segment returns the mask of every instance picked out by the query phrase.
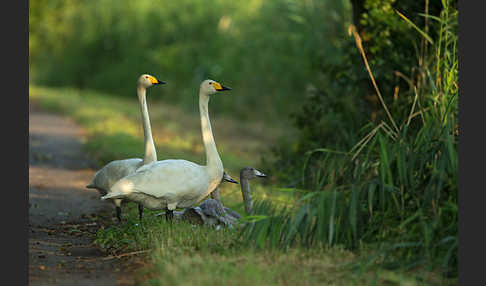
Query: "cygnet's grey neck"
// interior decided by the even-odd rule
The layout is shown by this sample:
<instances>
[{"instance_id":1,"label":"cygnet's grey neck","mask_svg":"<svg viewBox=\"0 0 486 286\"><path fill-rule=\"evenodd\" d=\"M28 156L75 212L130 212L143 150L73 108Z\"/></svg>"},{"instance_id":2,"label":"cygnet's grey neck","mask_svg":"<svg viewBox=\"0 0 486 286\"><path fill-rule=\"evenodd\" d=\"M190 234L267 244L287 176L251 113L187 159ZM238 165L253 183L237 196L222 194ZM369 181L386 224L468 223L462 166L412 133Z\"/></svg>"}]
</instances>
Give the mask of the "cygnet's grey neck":
<instances>
[{"instance_id":1,"label":"cygnet's grey neck","mask_svg":"<svg viewBox=\"0 0 486 286\"><path fill-rule=\"evenodd\" d=\"M252 207L252 199L250 189L250 184L248 179L241 175L240 176L240 180L241 188L245 210L247 214L250 214Z\"/></svg>"}]
</instances>

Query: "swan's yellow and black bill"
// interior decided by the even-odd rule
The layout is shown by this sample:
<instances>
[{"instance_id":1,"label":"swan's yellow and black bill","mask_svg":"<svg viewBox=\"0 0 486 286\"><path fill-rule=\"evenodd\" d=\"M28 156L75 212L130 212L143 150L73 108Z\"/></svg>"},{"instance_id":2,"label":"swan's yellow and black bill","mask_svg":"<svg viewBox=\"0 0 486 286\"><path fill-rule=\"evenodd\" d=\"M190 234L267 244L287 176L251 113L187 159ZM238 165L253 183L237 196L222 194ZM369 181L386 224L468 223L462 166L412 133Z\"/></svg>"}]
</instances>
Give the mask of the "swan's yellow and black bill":
<instances>
[{"instance_id":1,"label":"swan's yellow and black bill","mask_svg":"<svg viewBox=\"0 0 486 286\"><path fill-rule=\"evenodd\" d=\"M151 83L155 85L160 84L166 84L166 82L162 81L159 80L152 76L149 76L149 79Z\"/></svg>"},{"instance_id":2,"label":"swan's yellow and black bill","mask_svg":"<svg viewBox=\"0 0 486 286\"><path fill-rule=\"evenodd\" d=\"M212 84L214 88L218 91L231 90L231 88L229 87L224 86L217 82L213 82Z\"/></svg>"}]
</instances>

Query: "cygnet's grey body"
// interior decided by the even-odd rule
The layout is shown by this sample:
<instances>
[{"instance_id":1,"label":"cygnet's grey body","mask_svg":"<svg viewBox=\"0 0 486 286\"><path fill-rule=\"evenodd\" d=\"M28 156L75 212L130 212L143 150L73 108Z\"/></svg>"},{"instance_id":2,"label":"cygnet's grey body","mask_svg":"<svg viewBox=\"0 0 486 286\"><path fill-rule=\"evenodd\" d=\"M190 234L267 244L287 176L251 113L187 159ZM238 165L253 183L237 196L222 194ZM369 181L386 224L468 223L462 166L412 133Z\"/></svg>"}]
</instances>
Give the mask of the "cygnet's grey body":
<instances>
[{"instance_id":1,"label":"cygnet's grey body","mask_svg":"<svg viewBox=\"0 0 486 286\"><path fill-rule=\"evenodd\" d=\"M220 200L214 198L203 201L199 206L190 208L178 214L179 218L195 224L216 225L223 225L231 228L241 216L235 211L223 206ZM240 180L242 195L246 213L250 214L252 207L252 200L249 182L249 180L258 177L266 177L266 175L251 167L245 167L240 172ZM222 181L229 181L227 178L223 177ZM225 176L230 176L225 173ZM219 198L218 194L216 197Z\"/></svg>"}]
</instances>

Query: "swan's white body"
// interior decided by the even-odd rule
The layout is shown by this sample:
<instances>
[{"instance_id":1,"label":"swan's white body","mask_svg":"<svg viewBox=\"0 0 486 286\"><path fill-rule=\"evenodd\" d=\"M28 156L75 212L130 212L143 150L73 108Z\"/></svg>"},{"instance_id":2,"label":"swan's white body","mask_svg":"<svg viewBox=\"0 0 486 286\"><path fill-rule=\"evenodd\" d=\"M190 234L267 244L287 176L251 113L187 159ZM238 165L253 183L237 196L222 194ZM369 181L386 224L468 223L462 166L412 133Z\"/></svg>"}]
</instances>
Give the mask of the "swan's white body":
<instances>
[{"instance_id":1,"label":"swan's white body","mask_svg":"<svg viewBox=\"0 0 486 286\"><path fill-rule=\"evenodd\" d=\"M221 225L231 228L236 224L241 217L239 213L224 206L220 200L214 198L210 199L207 199L198 206L189 208L181 212L176 212L176 218L187 221L193 224L201 224L219 227ZM240 172L240 176L241 190L246 213L250 216L252 207L252 201L249 180L258 177L266 177L266 175L251 167L245 167ZM225 173L225 177L220 182L227 181L237 183L230 176ZM210 194L213 195L214 192Z\"/></svg>"},{"instance_id":2,"label":"swan's white body","mask_svg":"<svg viewBox=\"0 0 486 286\"><path fill-rule=\"evenodd\" d=\"M141 167L131 174L123 178L112 187L113 191L110 195L105 196L102 198L117 197L123 197L140 203L145 207L151 209L167 209L172 210L177 207L182 208L187 208L198 202L208 195L217 185L205 167L186 160L174 160L170 159L149 164Z\"/></svg>"},{"instance_id":3,"label":"swan's white body","mask_svg":"<svg viewBox=\"0 0 486 286\"><path fill-rule=\"evenodd\" d=\"M138 169L140 167L146 164L157 161L157 156L155 146L153 141L146 99L146 89L154 84L164 83L159 81L152 76L143 74L139 79L137 86L137 96L138 96L141 109L142 121L144 132L145 154L144 159L134 158L112 161L96 172L91 182L85 187L97 189L101 195L105 195L111 192L111 188L117 181ZM117 207L121 207L121 199L114 199L113 201Z\"/></svg>"},{"instance_id":4,"label":"swan's white body","mask_svg":"<svg viewBox=\"0 0 486 286\"><path fill-rule=\"evenodd\" d=\"M178 160L172 159L155 162L149 164L141 167L134 172L121 179L112 186L112 192L102 197L101 199L115 198L125 198L137 202L150 209L167 209L171 211L177 208L188 208L195 204L211 193L219 184L223 175L223 165L216 148L209 119L208 108L209 96L217 91L229 89L216 82L210 80L206 80L201 83L199 95L199 104L201 120L201 127L203 140L206 153L206 165L204 166L185 160Z\"/></svg>"}]
</instances>

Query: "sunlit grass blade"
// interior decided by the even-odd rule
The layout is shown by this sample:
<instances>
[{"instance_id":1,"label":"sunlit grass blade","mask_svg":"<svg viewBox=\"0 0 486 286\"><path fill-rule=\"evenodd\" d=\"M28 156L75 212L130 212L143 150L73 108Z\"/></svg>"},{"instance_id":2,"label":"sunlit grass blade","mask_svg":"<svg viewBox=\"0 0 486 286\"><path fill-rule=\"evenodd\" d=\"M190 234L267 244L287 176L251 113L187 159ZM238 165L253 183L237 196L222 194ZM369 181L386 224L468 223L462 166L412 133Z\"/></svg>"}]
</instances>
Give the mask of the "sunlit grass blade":
<instances>
[{"instance_id":1,"label":"sunlit grass blade","mask_svg":"<svg viewBox=\"0 0 486 286\"><path fill-rule=\"evenodd\" d=\"M393 10L403 19L412 27L417 31L431 44L435 43L434 42L432 39L432 38L419 28L411 21L405 16L397 10L395 9Z\"/></svg>"}]
</instances>

